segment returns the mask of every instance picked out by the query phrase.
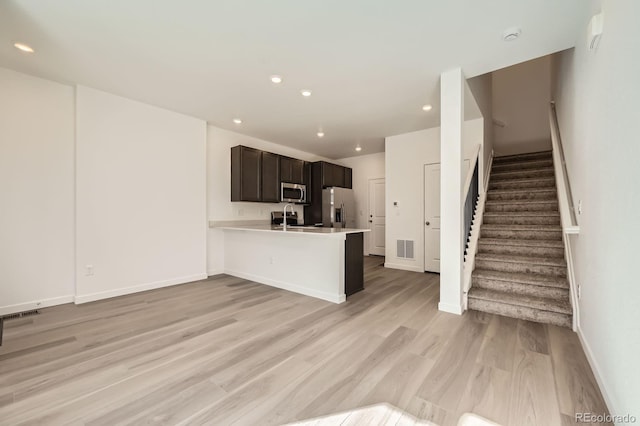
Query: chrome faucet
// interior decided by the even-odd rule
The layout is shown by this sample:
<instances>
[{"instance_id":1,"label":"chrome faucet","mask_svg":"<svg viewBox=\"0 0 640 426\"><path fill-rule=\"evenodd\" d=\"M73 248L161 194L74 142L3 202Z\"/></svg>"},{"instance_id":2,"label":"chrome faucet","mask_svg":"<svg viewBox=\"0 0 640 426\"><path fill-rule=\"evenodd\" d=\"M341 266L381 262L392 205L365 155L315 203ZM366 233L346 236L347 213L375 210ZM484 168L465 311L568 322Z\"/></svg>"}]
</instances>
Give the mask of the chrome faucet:
<instances>
[{"instance_id":1,"label":"chrome faucet","mask_svg":"<svg viewBox=\"0 0 640 426\"><path fill-rule=\"evenodd\" d=\"M283 231L286 231L287 229L287 217L286 215L287 211L287 207L291 207L291 212L293 216L294 210L294 206L291 204L287 204L284 206L283 213Z\"/></svg>"}]
</instances>

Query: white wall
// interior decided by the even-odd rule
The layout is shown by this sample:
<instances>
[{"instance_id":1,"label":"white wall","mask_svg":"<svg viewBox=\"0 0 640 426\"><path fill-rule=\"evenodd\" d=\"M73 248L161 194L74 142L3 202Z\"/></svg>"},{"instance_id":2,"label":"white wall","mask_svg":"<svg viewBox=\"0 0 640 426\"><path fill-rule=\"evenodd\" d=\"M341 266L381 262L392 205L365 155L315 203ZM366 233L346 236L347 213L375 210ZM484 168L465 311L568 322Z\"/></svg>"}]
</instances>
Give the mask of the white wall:
<instances>
[{"instance_id":1,"label":"white wall","mask_svg":"<svg viewBox=\"0 0 640 426\"><path fill-rule=\"evenodd\" d=\"M638 78L640 71L640 29L636 21L640 13L640 2L633 0L611 0L591 3L592 14L602 10L604 14L604 32L598 49L592 53L587 50L587 22L583 22L583 30L578 36L575 50L563 52L558 59L555 100L557 104L559 122L574 199L582 201L582 213L578 218L581 233L571 239L577 283L581 286L579 332L612 414L630 413L640 419L640 375L637 363L640 356L639 310L640 290L637 270L638 256L637 244L640 237L640 200L638 159L640 155L640 123L637 100L640 96Z\"/></svg>"},{"instance_id":2,"label":"white wall","mask_svg":"<svg viewBox=\"0 0 640 426\"><path fill-rule=\"evenodd\" d=\"M368 215L369 209L369 181L372 179L385 178L385 152L346 158L337 161L345 166L353 169L353 188L355 199L357 213L356 222L357 227L363 229L370 229L369 219ZM369 233L364 233L364 254L369 254Z\"/></svg>"},{"instance_id":3,"label":"white wall","mask_svg":"<svg viewBox=\"0 0 640 426\"><path fill-rule=\"evenodd\" d=\"M204 121L88 88L76 87L76 154L77 228L76 251L77 301L82 302L205 278L206 272L206 125ZM86 265L93 265L93 275L87 275Z\"/></svg>"},{"instance_id":4,"label":"white wall","mask_svg":"<svg viewBox=\"0 0 640 426\"><path fill-rule=\"evenodd\" d=\"M493 146L494 137L493 114L493 101L492 94L493 78L491 73L487 73L467 80L470 89L483 116L483 123L484 141L483 154L484 164L488 165L489 160Z\"/></svg>"},{"instance_id":5,"label":"white wall","mask_svg":"<svg viewBox=\"0 0 640 426\"><path fill-rule=\"evenodd\" d=\"M492 91L493 104L492 109L493 117L497 120L505 123L505 127L494 127L494 149L497 155L506 155L547 150L551 149L548 115L549 103L551 99L551 61L550 56L539 58L493 72Z\"/></svg>"},{"instance_id":6,"label":"white wall","mask_svg":"<svg viewBox=\"0 0 640 426\"><path fill-rule=\"evenodd\" d=\"M284 204L279 204L240 202L231 202L231 176L231 147L238 145L243 145L307 161L327 160L336 163L340 161L328 160L319 156L219 128L209 125L207 129L207 189L208 221L266 220L270 220L270 212L283 209ZM222 230L208 229L208 253L207 270L209 275L222 273L224 269L224 234ZM303 218L303 206L296 206L299 217Z\"/></svg>"},{"instance_id":7,"label":"white wall","mask_svg":"<svg viewBox=\"0 0 640 426\"><path fill-rule=\"evenodd\" d=\"M385 138L385 143L386 235L385 266L395 268L424 272L424 228L423 224L424 214L424 165L431 163L440 163L440 127ZM397 258L396 253L396 240L414 240L414 259Z\"/></svg>"},{"instance_id":8,"label":"white wall","mask_svg":"<svg viewBox=\"0 0 640 426\"><path fill-rule=\"evenodd\" d=\"M440 163L440 127L413 132L389 137L385 139L386 236L385 266L393 268L424 272L424 164ZM474 151L473 146L481 141L483 124L481 118L464 122L463 133L464 158L468 161L470 154ZM397 258L396 253L396 240L414 240L414 259ZM462 181L467 170L464 167ZM397 200L398 206L392 205Z\"/></svg>"},{"instance_id":9,"label":"white wall","mask_svg":"<svg viewBox=\"0 0 640 426\"><path fill-rule=\"evenodd\" d=\"M0 68L0 292L0 315L32 309L38 306L45 306L72 301L74 290L73 252L74 248L74 93L71 87Z\"/></svg>"}]
</instances>

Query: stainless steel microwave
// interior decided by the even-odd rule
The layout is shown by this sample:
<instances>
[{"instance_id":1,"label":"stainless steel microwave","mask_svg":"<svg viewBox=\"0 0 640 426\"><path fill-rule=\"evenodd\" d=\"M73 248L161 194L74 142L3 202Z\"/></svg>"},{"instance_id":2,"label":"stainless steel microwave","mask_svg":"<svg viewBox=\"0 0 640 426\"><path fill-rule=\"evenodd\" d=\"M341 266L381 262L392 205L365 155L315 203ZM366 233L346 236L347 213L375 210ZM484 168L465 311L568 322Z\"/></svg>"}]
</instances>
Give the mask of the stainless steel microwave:
<instances>
[{"instance_id":1,"label":"stainless steel microwave","mask_svg":"<svg viewBox=\"0 0 640 426\"><path fill-rule=\"evenodd\" d=\"M307 196L306 185L300 184L287 183L283 182L281 185L281 202L287 202L303 204L307 202Z\"/></svg>"}]
</instances>

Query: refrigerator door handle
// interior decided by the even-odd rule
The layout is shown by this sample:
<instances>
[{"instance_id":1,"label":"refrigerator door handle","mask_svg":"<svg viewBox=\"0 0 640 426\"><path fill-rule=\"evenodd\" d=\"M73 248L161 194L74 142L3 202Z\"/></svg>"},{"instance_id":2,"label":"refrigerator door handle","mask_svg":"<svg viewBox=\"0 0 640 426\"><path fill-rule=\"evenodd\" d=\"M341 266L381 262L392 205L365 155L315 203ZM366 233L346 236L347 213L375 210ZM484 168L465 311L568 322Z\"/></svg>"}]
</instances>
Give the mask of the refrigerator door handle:
<instances>
[{"instance_id":1,"label":"refrigerator door handle","mask_svg":"<svg viewBox=\"0 0 640 426\"><path fill-rule=\"evenodd\" d=\"M342 228L345 228L346 226L346 221L347 213L345 208L345 204L343 202L342 204L342 219Z\"/></svg>"}]
</instances>

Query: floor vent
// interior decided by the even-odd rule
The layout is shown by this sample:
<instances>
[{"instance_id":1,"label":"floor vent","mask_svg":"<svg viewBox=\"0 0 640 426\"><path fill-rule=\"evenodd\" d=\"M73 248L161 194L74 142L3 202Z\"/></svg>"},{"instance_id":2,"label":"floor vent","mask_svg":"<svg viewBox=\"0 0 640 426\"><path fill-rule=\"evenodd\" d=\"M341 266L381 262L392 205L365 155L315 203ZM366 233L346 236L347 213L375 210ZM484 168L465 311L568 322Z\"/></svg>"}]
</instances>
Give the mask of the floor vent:
<instances>
[{"instance_id":1,"label":"floor vent","mask_svg":"<svg viewBox=\"0 0 640 426\"><path fill-rule=\"evenodd\" d=\"M397 240L397 257L401 258L414 259L414 240Z\"/></svg>"},{"instance_id":2,"label":"floor vent","mask_svg":"<svg viewBox=\"0 0 640 426\"><path fill-rule=\"evenodd\" d=\"M7 315L2 317L3 320L9 320L16 319L28 316L37 315L41 313L37 310L28 310L30 311L26 311Z\"/></svg>"}]
</instances>

